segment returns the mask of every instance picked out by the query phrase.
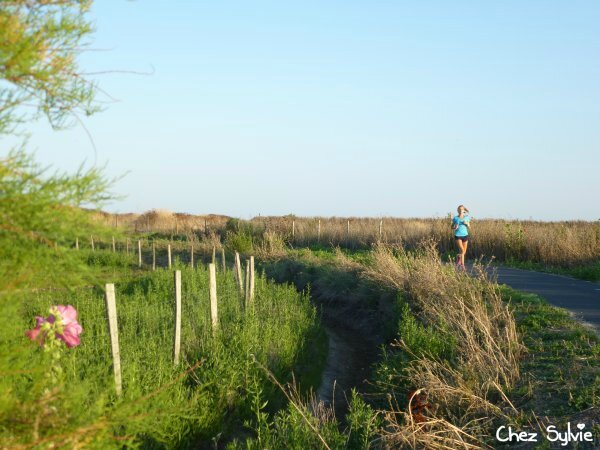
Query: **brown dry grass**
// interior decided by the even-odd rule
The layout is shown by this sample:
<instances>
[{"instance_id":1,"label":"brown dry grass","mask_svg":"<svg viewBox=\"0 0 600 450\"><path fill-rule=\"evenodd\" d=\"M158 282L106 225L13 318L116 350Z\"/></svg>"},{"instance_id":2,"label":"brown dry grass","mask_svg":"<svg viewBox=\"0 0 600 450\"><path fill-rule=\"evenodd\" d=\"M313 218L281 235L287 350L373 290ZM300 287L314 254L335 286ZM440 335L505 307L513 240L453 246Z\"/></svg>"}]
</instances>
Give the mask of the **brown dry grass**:
<instances>
[{"instance_id":1,"label":"brown dry grass","mask_svg":"<svg viewBox=\"0 0 600 450\"><path fill-rule=\"evenodd\" d=\"M572 221L559 222L515 221L486 219L478 220L474 219L472 223L470 250L471 255L494 257L500 260L513 258L520 261L531 261L555 266L570 267L600 260L600 222ZM388 217L378 218L360 218L322 217L302 218L287 216L283 217L262 217L252 219L252 224L279 233L298 246L308 245L317 243L354 248L367 248L380 241L392 244L402 243L406 248L416 248L423 239L433 238L438 242L438 250L444 253L455 249L451 231L449 218L409 219ZM295 225L294 241L292 241L292 221ZM319 238L318 227L319 219L321 224L321 232ZM380 223L382 224L382 234L378 234Z\"/></svg>"},{"instance_id":2,"label":"brown dry grass","mask_svg":"<svg viewBox=\"0 0 600 450\"><path fill-rule=\"evenodd\" d=\"M524 348L519 341L513 316L501 297L496 285L487 279L482 269L473 278L442 263L434 242L428 241L422 244L417 252L408 254L403 247L377 246L373 253L373 264L365 269L365 276L406 293L412 310L423 323L456 341L455 361L439 360L426 356L415 356L404 370L403 376L420 392L425 392L433 407L429 409L425 420L416 420L411 413L402 411L394 399L390 400L390 408L386 413L388 427L383 439L386 445L402 447L442 449L453 448L486 448L483 436L489 435L489 428L495 419L506 416L506 408L511 406L504 393L519 378L519 358ZM410 353L401 336L395 345Z\"/></svg>"},{"instance_id":3,"label":"brown dry grass","mask_svg":"<svg viewBox=\"0 0 600 450\"><path fill-rule=\"evenodd\" d=\"M473 219L469 255L492 257L502 261L509 259L541 263L546 265L567 268L600 261L600 222L572 221L558 222L516 221L485 219L479 220ZM402 244L407 248L414 250L423 239L434 239L438 244L438 250L443 253L456 249L452 236L449 218L406 218L317 217L265 216L253 218L250 222L256 229L278 235L283 240L296 246L319 244L355 248L369 248L375 243ZM98 220L108 225L131 231L142 232L163 232L192 235L213 233L222 237L229 217L222 215L195 215L159 210L153 210L140 214L111 214L103 212L94 213ZM292 222L295 229L292 239ZM319 235L319 220L322 229Z\"/></svg>"}]
</instances>

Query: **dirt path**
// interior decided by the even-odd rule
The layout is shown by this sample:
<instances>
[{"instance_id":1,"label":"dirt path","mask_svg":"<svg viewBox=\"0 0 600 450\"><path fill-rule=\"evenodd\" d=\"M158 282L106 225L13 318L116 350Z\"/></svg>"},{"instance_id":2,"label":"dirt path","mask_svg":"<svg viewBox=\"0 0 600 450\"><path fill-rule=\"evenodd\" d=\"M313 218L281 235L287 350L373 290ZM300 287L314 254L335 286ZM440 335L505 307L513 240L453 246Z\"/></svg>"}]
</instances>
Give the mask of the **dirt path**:
<instances>
[{"instance_id":1,"label":"dirt path","mask_svg":"<svg viewBox=\"0 0 600 450\"><path fill-rule=\"evenodd\" d=\"M532 271L512 268L498 266L490 268L491 275L497 277L498 283L508 285L513 288L521 291L534 293L539 295L553 305L569 310L579 320L594 328L600 335L600 283L596 283L577 279L566 276Z\"/></svg>"}]
</instances>

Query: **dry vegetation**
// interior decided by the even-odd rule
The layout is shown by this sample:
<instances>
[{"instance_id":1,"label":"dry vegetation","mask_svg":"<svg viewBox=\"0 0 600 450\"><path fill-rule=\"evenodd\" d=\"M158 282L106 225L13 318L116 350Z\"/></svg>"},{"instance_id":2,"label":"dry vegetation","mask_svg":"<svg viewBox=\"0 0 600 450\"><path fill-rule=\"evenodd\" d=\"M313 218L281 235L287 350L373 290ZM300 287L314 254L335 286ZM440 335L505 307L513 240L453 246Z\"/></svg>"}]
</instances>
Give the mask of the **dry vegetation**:
<instances>
[{"instance_id":1,"label":"dry vegetation","mask_svg":"<svg viewBox=\"0 0 600 450\"><path fill-rule=\"evenodd\" d=\"M504 261L510 260L541 263L550 266L568 268L596 262L600 259L600 222L572 221L559 222L515 221L483 219L473 221L470 254ZM327 218L311 217L300 218L292 216L266 216L253 218L249 221L256 230L269 233L272 239L275 234L285 241L296 246L320 244L356 248L368 248L378 242L393 244L403 244L406 248L413 249L424 239L434 238L438 244L438 250L443 253L455 250L448 218L410 219L386 217L382 218L332 217ZM130 231L171 233L193 235L212 233L219 236L224 236L229 217L221 215L193 215L156 209L140 214L111 214L103 212L96 213L96 218L108 225Z\"/></svg>"},{"instance_id":2,"label":"dry vegetation","mask_svg":"<svg viewBox=\"0 0 600 450\"><path fill-rule=\"evenodd\" d=\"M511 406L503 392L512 387L519 376L519 359L523 348L520 344L512 314L502 299L497 286L486 278L484 271L472 278L441 262L434 243L429 240L416 253L410 254L400 247L378 246L373 253L373 262L364 273L372 279L405 293L411 310L420 324L406 331L394 345L410 357L401 376L396 379L397 373L391 376L392 393L396 381L405 385L409 379L412 390L410 405L420 396L422 409L418 413L401 407L397 398L390 398L390 408L386 413L387 429L383 440L392 447L431 448L478 448L486 446L481 438L489 435L489 430L494 420L507 417L505 408ZM403 321L409 324L410 318L403 316Z\"/></svg>"},{"instance_id":3,"label":"dry vegetation","mask_svg":"<svg viewBox=\"0 0 600 450\"><path fill-rule=\"evenodd\" d=\"M559 222L515 221L484 219L473 221L469 254L476 257L494 258L500 261L515 261L539 263L551 267L568 268L597 263L600 259L600 222L572 221ZM415 249L423 239L434 239L438 244L438 249L442 254L455 250L448 218L423 219L335 217L324 218L314 217L299 218L294 216L267 216L254 218L248 221L255 230L268 234L271 241L278 235L280 239L294 246L303 246L319 244L355 248L369 248L376 243L401 244L409 249ZM221 215L193 215L157 209L140 214L112 214L101 212L96 213L96 217L104 223L127 231L169 233L186 235L191 238L213 234L220 241L225 235L229 217Z\"/></svg>"},{"instance_id":4,"label":"dry vegetation","mask_svg":"<svg viewBox=\"0 0 600 450\"><path fill-rule=\"evenodd\" d=\"M180 233L191 233L195 232L214 233L222 231L229 218L228 216L212 214L204 215L195 215L184 213L176 213L163 209L154 209L141 214L130 213L118 214L113 214L101 211L95 213L95 218L106 225L136 232L157 232Z\"/></svg>"},{"instance_id":5,"label":"dry vegetation","mask_svg":"<svg viewBox=\"0 0 600 450\"><path fill-rule=\"evenodd\" d=\"M491 257L504 261L509 259L537 262L554 266L568 267L594 262L600 260L600 222L573 221L559 222L515 221L484 219L473 221L470 251L472 255ZM292 236L292 222L294 222L294 235L293 242L297 245L309 245L319 242L325 245L336 245L353 248L366 248L380 241L392 244L402 243L406 248L416 248L423 239L434 238L438 243L438 249L443 253L454 250L455 246L451 234L449 218L429 219L369 218L297 218L288 217L264 217L251 219L254 224L276 232L290 240ZM319 237L319 219L321 224ZM381 237L379 233L381 223Z\"/></svg>"}]
</instances>

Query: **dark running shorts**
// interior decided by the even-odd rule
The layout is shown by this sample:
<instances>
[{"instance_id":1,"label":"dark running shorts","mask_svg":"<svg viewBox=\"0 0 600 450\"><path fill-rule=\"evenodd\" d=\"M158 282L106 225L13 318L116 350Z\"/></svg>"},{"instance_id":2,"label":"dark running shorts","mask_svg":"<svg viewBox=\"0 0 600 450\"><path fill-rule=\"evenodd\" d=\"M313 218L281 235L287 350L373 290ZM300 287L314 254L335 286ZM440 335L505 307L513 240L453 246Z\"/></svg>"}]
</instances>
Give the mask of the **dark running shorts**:
<instances>
[{"instance_id":1,"label":"dark running shorts","mask_svg":"<svg viewBox=\"0 0 600 450\"><path fill-rule=\"evenodd\" d=\"M468 241L469 239L469 235L465 236L455 236L455 240L460 240L464 242Z\"/></svg>"}]
</instances>

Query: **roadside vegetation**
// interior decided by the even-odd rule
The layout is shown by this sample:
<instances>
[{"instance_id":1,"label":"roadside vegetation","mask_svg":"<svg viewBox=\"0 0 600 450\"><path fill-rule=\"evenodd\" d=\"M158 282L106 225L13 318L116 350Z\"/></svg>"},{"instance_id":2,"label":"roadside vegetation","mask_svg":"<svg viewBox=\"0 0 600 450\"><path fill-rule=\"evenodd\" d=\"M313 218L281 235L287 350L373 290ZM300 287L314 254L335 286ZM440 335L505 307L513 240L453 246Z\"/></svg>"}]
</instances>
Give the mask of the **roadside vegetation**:
<instances>
[{"instance_id":1,"label":"roadside vegetation","mask_svg":"<svg viewBox=\"0 0 600 450\"><path fill-rule=\"evenodd\" d=\"M262 242L276 239L293 248L329 249L338 247L356 252L367 251L375 244L382 242L392 245L399 245L415 250L423 239L434 239L438 250L444 259L455 254L456 249L450 233L449 218L413 219L387 218L376 218L298 217L294 216L272 217L257 217L247 221L215 215L197 216L160 210L153 210L142 214L112 215L104 213L96 216L103 223L109 225L118 224L117 230L133 232L156 232L165 236L180 235L192 240L196 237L210 237L214 241L226 243L229 247L245 251ZM568 221L560 222L516 221L481 219L473 222L472 239L469 248L469 255L488 261L516 267L568 275L591 281L600 281L600 221Z\"/></svg>"},{"instance_id":2,"label":"roadside vegetation","mask_svg":"<svg viewBox=\"0 0 600 450\"><path fill-rule=\"evenodd\" d=\"M117 301L123 382L122 398L115 394L103 288L83 288L72 291L50 290L22 293L11 300L19 303L19 313L3 331L2 424L2 442L7 445L42 446L49 444L68 447L83 445L87 448L121 448L122 444L174 448L224 438L244 428L244 420L251 424L253 408L259 405L266 410L277 410L282 401L281 394L257 364L263 365L284 383L290 380L292 371L302 383L318 383L325 350L316 312L308 297L285 285L276 285L259 276L256 281L256 294L251 305L245 308L232 272L218 273L219 329L214 334L211 326L208 297L208 270L202 265L194 269L177 265L182 274L182 355L179 365L173 364L173 340L174 318L172 271L161 269L117 285ZM48 360L47 354L24 336L24 331L33 326L35 315L44 315L52 304L71 304L77 310L83 330L81 345L66 352L59 361ZM59 365L62 375L59 381L49 384L45 376L53 365Z\"/></svg>"}]
</instances>

